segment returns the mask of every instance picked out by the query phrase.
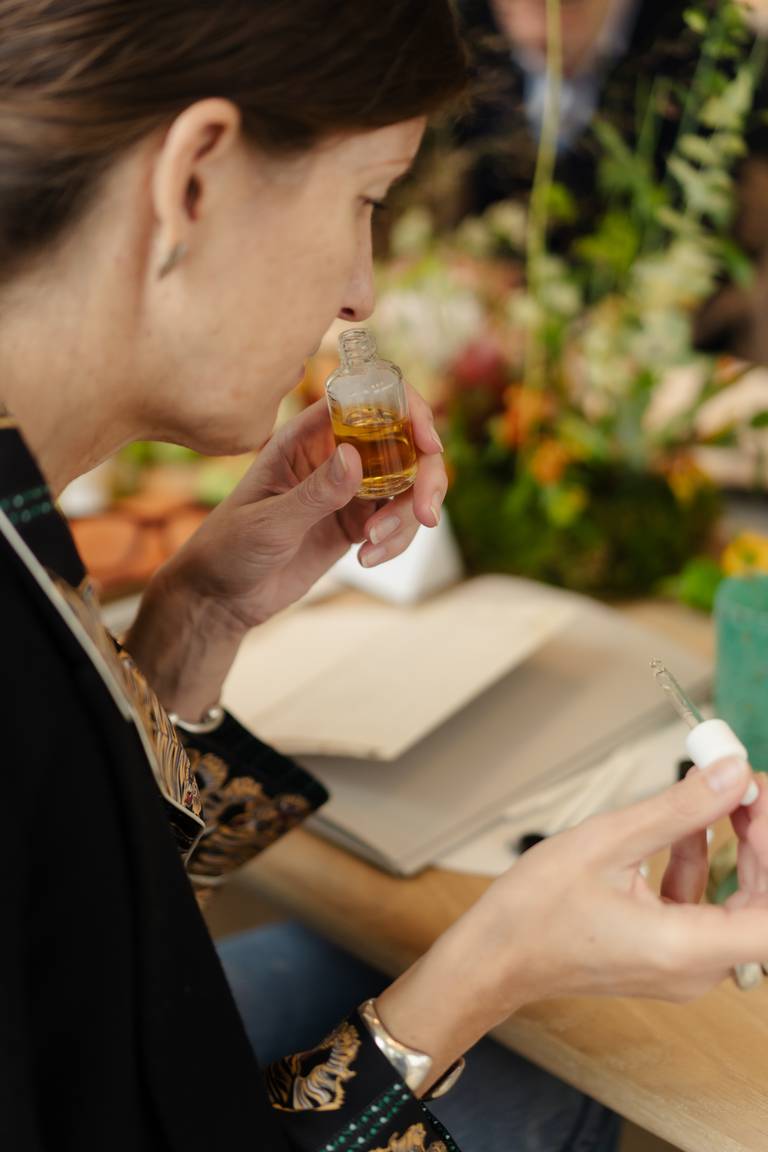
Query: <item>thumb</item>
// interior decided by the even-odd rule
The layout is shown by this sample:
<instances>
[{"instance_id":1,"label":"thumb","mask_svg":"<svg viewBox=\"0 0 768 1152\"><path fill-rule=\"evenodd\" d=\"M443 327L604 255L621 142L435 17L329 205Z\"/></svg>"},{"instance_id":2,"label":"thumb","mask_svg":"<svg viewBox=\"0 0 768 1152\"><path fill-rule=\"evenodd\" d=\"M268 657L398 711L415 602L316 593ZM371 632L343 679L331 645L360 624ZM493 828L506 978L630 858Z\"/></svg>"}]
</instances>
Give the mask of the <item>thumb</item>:
<instances>
[{"instance_id":1,"label":"thumb","mask_svg":"<svg viewBox=\"0 0 768 1152\"><path fill-rule=\"evenodd\" d=\"M627 864L634 864L665 848L680 839L705 828L744 803L752 803L758 794L749 765L742 758L728 757L691 773L682 781L656 796L614 814L612 856Z\"/></svg>"},{"instance_id":2,"label":"thumb","mask_svg":"<svg viewBox=\"0 0 768 1152\"><path fill-rule=\"evenodd\" d=\"M346 506L354 497L362 482L362 465L358 452L349 445L340 445L331 457L295 487L285 494L281 501L281 515L288 521L307 529L332 513Z\"/></svg>"}]
</instances>

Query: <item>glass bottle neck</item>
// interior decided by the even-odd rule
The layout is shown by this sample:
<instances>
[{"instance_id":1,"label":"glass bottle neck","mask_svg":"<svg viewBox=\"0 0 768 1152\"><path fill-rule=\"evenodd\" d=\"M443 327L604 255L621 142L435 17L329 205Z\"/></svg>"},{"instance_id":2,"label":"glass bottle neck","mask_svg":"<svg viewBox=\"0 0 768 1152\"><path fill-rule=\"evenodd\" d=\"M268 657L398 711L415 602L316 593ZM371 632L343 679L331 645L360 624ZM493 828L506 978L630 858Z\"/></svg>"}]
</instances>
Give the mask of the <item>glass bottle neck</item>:
<instances>
[{"instance_id":1,"label":"glass bottle neck","mask_svg":"<svg viewBox=\"0 0 768 1152\"><path fill-rule=\"evenodd\" d=\"M374 336L368 329L348 329L339 335L339 354L342 367L351 368L375 360L377 350Z\"/></svg>"}]
</instances>

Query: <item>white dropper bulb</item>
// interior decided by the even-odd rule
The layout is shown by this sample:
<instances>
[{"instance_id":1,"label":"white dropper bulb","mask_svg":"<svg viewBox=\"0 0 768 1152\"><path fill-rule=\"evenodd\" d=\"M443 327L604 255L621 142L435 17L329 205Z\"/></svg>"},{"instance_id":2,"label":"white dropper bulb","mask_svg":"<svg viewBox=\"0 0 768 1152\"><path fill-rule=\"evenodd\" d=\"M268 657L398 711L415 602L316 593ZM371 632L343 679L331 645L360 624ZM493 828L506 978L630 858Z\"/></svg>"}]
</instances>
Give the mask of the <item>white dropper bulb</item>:
<instances>
[{"instance_id":1,"label":"white dropper bulb","mask_svg":"<svg viewBox=\"0 0 768 1152\"><path fill-rule=\"evenodd\" d=\"M738 758L748 763L748 751L727 723L719 718L705 719L674 677L661 660L653 659L651 666L656 681L668 697L672 705L689 728L685 746L689 757L699 769L704 770L719 760L727 758ZM755 802L760 792L756 781L752 780L741 802L745 807Z\"/></svg>"}]
</instances>

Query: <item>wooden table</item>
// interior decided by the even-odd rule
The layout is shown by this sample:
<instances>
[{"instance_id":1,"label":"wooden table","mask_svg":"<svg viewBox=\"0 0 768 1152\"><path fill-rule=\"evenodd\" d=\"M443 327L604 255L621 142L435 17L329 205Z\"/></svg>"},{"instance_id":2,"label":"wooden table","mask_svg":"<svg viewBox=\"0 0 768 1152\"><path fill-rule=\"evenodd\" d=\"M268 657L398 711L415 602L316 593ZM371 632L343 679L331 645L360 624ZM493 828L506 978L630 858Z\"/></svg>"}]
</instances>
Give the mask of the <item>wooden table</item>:
<instances>
[{"instance_id":1,"label":"wooden table","mask_svg":"<svg viewBox=\"0 0 768 1152\"><path fill-rule=\"evenodd\" d=\"M531 1005L506 1022L496 1036L515 1050L686 1152L768 1152L768 985L747 995L729 983L694 1004L681 1007L657 1002L621 999L563 999ZM359 956L393 975L403 970L481 894L489 880L433 868L410 880L391 877L314 835L299 830L270 850L251 871L250 880L267 898ZM627 609L635 618L661 628L700 651L712 650L711 628L705 619L672 606L642 603Z\"/></svg>"}]
</instances>

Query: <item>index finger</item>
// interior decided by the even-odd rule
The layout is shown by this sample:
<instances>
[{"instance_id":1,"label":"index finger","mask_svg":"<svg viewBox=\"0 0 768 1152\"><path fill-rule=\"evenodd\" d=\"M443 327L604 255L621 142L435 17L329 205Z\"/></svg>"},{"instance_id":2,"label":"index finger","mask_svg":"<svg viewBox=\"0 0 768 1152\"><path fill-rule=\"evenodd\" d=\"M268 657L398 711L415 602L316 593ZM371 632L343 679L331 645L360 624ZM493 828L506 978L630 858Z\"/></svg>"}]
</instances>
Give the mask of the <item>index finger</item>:
<instances>
[{"instance_id":1,"label":"index finger","mask_svg":"<svg viewBox=\"0 0 768 1152\"><path fill-rule=\"evenodd\" d=\"M627 866L636 864L684 837L704 829L735 809L739 804L750 776L747 764L740 761L737 769L734 760L730 781L722 778L715 788L712 775L701 771L689 775L682 781L649 798L624 809L597 817L603 824L601 842L596 849L605 862ZM731 761L720 761L718 767L731 766Z\"/></svg>"}]
</instances>

